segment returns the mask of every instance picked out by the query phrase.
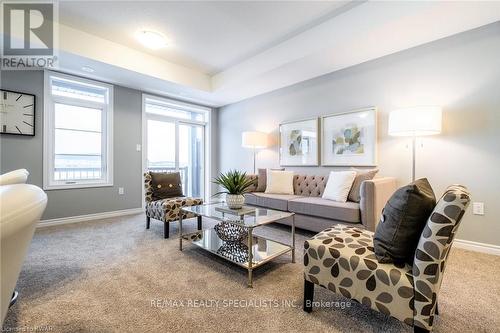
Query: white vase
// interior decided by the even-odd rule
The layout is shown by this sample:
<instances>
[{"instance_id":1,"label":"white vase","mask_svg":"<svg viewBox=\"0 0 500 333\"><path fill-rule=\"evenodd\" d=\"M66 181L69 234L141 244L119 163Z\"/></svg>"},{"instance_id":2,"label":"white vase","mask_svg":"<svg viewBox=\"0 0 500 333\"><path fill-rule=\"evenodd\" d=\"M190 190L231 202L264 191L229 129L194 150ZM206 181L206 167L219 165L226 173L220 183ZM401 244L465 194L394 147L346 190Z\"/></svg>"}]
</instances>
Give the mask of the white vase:
<instances>
[{"instance_id":1,"label":"white vase","mask_svg":"<svg viewBox=\"0 0 500 333\"><path fill-rule=\"evenodd\" d=\"M231 194L226 194L226 203L229 209L241 209L244 204L245 200L244 196L243 195Z\"/></svg>"}]
</instances>

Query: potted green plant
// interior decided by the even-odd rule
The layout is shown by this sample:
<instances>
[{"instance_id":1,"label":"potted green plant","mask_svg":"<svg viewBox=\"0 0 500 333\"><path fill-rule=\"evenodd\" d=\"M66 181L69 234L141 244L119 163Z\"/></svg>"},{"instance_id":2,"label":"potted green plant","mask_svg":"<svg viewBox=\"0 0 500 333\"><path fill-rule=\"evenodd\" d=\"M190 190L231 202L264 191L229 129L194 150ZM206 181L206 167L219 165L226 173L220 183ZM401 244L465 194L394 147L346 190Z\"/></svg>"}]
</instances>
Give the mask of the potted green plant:
<instances>
[{"instance_id":1,"label":"potted green plant","mask_svg":"<svg viewBox=\"0 0 500 333\"><path fill-rule=\"evenodd\" d=\"M253 180L247 177L245 172L241 172L236 170L231 170L226 173L220 173L212 182L222 187L224 190L217 193L214 195L226 194L226 202L227 206L231 209L238 209L242 208L245 199L243 194L248 191L249 187L254 184L255 180Z\"/></svg>"}]
</instances>

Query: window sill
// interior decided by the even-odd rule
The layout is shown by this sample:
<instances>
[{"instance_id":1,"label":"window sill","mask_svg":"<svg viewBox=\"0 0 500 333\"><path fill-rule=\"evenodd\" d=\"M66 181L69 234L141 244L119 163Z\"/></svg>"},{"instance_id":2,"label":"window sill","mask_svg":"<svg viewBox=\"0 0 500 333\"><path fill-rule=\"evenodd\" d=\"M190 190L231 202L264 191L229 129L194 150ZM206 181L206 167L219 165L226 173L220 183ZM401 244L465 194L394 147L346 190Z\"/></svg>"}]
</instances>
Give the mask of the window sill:
<instances>
[{"instance_id":1,"label":"window sill","mask_svg":"<svg viewBox=\"0 0 500 333\"><path fill-rule=\"evenodd\" d=\"M113 183L79 183L75 184L62 184L44 185L42 189L48 191L53 190L76 189L90 188L111 187L113 186Z\"/></svg>"}]
</instances>

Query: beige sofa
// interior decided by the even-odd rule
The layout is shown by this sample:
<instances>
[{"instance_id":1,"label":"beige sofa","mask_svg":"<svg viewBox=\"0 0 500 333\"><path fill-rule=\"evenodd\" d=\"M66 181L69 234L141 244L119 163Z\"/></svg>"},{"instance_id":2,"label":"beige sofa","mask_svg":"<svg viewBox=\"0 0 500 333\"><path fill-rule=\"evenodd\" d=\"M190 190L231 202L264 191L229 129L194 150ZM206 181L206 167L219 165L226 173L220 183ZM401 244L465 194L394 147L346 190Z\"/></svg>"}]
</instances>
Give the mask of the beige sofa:
<instances>
[{"instance_id":1,"label":"beige sofa","mask_svg":"<svg viewBox=\"0 0 500 333\"><path fill-rule=\"evenodd\" d=\"M377 178L362 183L360 191L361 199L359 203L350 201L343 203L321 198L327 182L327 176L301 175L295 175L293 181L294 195L272 194L267 194L263 192L256 192L257 185L250 188L250 192L245 194L245 203L251 205L295 213L295 223L296 227L312 231L319 232L337 223L352 225L362 225L365 229L374 231L384 205L397 188L396 179L391 177ZM291 225L291 219L284 219L281 223ZM258 175L249 175L253 179L257 179Z\"/></svg>"}]
</instances>

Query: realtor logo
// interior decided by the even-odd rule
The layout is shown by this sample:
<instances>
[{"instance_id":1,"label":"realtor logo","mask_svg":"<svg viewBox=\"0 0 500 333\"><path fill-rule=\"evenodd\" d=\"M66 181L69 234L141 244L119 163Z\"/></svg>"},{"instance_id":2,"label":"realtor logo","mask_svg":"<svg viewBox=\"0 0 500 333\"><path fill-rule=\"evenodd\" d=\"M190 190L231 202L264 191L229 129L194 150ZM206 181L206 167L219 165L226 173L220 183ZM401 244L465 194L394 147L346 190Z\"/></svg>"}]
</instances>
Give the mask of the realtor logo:
<instances>
[{"instance_id":1,"label":"realtor logo","mask_svg":"<svg viewBox=\"0 0 500 333\"><path fill-rule=\"evenodd\" d=\"M54 68L57 57L55 53L55 35L56 30L55 21L56 12L54 3L50 2L2 2L2 32L4 37L3 41L2 50L1 68L5 70Z\"/></svg>"}]
</instances>

